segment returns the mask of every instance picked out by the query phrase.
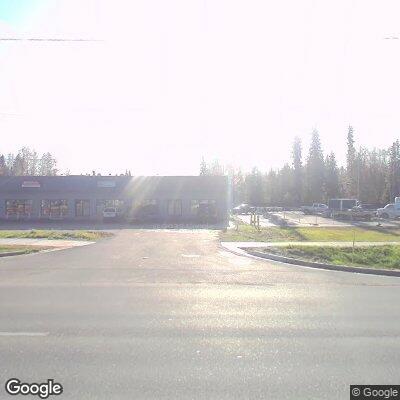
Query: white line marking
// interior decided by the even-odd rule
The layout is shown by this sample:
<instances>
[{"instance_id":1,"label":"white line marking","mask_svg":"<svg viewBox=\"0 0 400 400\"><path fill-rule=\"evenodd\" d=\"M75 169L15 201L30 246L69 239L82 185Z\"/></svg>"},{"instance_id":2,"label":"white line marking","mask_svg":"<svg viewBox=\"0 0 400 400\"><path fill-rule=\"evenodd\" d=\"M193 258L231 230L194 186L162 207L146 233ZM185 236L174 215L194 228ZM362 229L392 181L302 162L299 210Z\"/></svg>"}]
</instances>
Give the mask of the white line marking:
<instances>
[{"instance_id":1,"label":"white line marking","mask_svg":"<svg viewBox=\"0 0 400 400\"><path fill-rule=\"evenodd\" d=\"M194 254L181 254L182 257L191 258L196 258L200 257L200 255Z\"/></svg>"},{"instance_id":2,"label":"white line marking","mask_svg":"<svg viewBox=\"0 0 400 400\"><path fill-rule=\"evenodd\" d=\"M49 334L49 332L0 332L0 336L41 336L39 337L48 336Z\"/></svg>"}]
</instances>

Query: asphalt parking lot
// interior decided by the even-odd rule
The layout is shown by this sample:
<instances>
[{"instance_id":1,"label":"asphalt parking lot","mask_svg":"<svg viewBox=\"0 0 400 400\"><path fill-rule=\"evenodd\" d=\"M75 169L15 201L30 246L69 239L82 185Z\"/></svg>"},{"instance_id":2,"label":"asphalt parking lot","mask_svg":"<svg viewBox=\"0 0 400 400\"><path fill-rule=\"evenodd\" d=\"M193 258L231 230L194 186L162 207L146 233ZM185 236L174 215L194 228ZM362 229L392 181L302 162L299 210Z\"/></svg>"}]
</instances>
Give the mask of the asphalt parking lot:
<instances>
[{"instance_id":1,"label":"asphalt parking lot","mask_svg":"<svg viewBox=\"0 0 400 400\"><path fill-rule=\"evenodd\" d=\"M6 379L13 377L29 382L38 382L53 378L64 386L63 399L338 399L349 398L349 384L399 384L400 354L400 279L302 268L237 256L219 247L217 230L140 230L126 229L115 231L115 236L92 245L47 253L0 259L0 337L1 371L0 399L12 398L3 390Z\"/></svg>"},{"instance_id":2,"label":"asphalt parking lot","mask_svg":"<svg viewBox=\"0 0 400 400\"><path fill-rule=\"evenodd\" d=\"M347 221L329 218L318 215L306 215L300 211L287 211L285 212L275 212L276 215L286 220L289 226L298 227L320 227L331 228L336 227L367 226L375 226L379 223L381 227L392 228L396 228L400 229L400 220L383 220L383 219L368 221ZM260 227L270 227L277 226L268 219L260 215ZM237 217L245 223L250 224L250 215L238 215Z\"/></svg>"}]
</instances>

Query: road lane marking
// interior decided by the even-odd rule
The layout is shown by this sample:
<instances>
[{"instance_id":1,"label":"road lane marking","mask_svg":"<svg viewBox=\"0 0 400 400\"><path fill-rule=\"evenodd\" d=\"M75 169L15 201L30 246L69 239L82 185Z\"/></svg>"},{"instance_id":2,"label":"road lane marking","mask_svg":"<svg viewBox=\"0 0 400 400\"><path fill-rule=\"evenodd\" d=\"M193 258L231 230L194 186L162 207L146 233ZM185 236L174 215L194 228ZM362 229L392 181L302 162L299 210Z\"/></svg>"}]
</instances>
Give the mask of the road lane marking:
<instances>
[{"instance_id":1,"label":"road lane marking","mask_svg":"<svg viewBox=\"0 0 400 400\"><path fill-rule=\"evenodd\" d=\"M36 336L41 337L50 335L49 334L49 332L0 332L0 337L19 336L31 336L35 337Z\"/></svg>"},{"instance_id":2,"label":"road lane marking","mask_svg":"<svg viewBox=\"0 0 400 400\"><path fill-rule=\"evenodd\" d=\"M194 254L181 254L182 257L191 258L196 258L200 257L200 255Z\"/></svg>"}]
</instances>

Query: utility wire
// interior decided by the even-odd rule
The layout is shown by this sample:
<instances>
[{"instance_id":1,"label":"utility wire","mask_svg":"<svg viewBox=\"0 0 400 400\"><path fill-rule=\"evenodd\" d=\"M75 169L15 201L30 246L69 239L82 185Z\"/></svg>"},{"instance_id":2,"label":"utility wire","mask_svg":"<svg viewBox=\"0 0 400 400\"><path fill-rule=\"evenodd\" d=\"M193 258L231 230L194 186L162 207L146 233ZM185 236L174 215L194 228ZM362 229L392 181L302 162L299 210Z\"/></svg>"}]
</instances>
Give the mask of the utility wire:
<instances>
[{"instance_id":1,"label":"utility wire","mask_svg":"<svg viewBox=\"0 0 400 400\"><path fill-rule=\"evenodd\" d=\"M75 39L61 38L28 38L8 37L0 37L0 41L37 41L44 42L42 41L55 42L98 42L103 40L91 39L87 39L79 38Z\"/></svg>"}]
</instances>

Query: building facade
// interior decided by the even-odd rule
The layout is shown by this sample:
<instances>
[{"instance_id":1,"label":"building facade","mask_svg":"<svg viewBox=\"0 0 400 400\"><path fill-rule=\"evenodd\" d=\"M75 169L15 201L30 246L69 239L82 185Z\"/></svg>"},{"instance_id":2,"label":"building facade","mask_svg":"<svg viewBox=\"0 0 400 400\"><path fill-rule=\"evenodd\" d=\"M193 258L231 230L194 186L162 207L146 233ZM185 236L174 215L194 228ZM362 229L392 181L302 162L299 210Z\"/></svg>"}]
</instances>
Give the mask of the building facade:
<instances>
[{"instance_id":1,"label":"building facade","mask_svg":"<svg viewBox=\"0 0 400 400\"><path fill-rule=\"evenodd\" d=\"M228 181L226 176L157 176L145 177L111 176L21 176L10 177L0 176L0 220L71 220L75 221L84 220L102 220L106 209L116 209L120 218L124 220L134 221L181 222L226 222L228 218Z\"/></svg>"}]
</instances>

